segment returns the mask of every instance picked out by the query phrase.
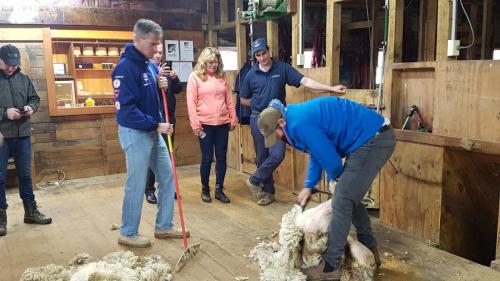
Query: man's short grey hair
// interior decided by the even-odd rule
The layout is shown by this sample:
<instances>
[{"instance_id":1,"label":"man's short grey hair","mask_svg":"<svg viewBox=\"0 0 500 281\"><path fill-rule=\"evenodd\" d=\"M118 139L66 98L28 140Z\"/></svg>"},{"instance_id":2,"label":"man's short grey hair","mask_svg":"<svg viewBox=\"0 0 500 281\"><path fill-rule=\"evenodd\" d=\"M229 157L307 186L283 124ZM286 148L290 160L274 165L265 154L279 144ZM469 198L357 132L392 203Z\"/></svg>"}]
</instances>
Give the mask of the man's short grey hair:
<instances>
[{"instance_id":1,"label":"man's short grey hair","mask_svg":"<svg viewBox=\"0 0 500 281\"><path fill-rule=\"evenodd\" d=\"M145 19L140 19L135 23L133 31L135 35L143 39L147 37L149 33L153 33L160 36L163 36L163 31L160 25L155 22L151 20Z\"/></svg>"}]
</instances>

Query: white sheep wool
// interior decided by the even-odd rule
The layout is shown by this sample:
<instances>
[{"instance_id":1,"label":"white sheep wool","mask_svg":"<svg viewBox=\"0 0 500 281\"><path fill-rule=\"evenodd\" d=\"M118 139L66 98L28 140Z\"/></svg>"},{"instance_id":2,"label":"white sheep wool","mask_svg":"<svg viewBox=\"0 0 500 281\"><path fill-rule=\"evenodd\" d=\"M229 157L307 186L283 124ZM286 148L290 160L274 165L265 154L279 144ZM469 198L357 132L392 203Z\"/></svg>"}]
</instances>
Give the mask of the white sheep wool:
<instances>
[{"instance_id":1,"label":"white sheep wool","mask_svg":"<svg viewBox=\"0 0 500 281\"><path fill-rule=\"evenodd\" d=\"M302 208L295 204L294 207L282 217L281 226L279 233L279 238L278 242L260 243L251 251L250 256L257 261L260 268L260 280L263 281L273 280L278 281L306 281L306 276L299 270L301 255L300 248L300 243L303 237L302 231L296 226L295 221L297 216L302 213Z\"/></svg>"},{"instance_id":2,"label":"white sheep wool","mask_svg":"<svg viewBox=\"0 0 500 281\"><path fill-rule=\"evenodd\" d=\"M299 268L307 268L319 264L322 252L326 249L328 226L331 219L331 201L327 201L315 207L303 212L301 207L295 204L293 208L282 217L278 242L261 242L251 251L250 256L257 261L260 268L260 281L272 280L279 281L304 281L308 278L301 272ZM341 281L366 281L373 280L375 268L375 262L372 253L362 244L349 236L347 240L348 250L343 258Z\"/></svg>"},{"instance_id":3,"label":"white sheep wool","mask_svg":"<svg viewBox=\"0 0 500 281\"><path fill-rule=\"evenodd\" d=\"M51 264L43 267L29 268L22 275L20 281L106 281L110 280L117 281L170 281L172 277L170 265L159 256L157 255L137 256L133 253L129 251L120 251L107 254L102 260L93 262L91 257L87 254L83 253L76 256L69 262L70 267L68 268Z\"/></svg>"}]
</instances>

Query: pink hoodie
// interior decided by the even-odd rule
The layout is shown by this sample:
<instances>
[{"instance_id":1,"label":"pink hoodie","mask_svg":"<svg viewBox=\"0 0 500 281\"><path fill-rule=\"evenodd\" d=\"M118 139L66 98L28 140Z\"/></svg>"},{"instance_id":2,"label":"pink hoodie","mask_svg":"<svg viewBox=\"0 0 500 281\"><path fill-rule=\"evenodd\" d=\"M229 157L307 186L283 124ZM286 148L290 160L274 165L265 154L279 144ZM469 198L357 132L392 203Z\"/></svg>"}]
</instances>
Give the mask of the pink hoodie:
<instances>
[{"instance_id":1,"label":"pink hoodie","mask_svg":"<svg viewBox=\"0 0 500 281\"><path fill-rule=\"evenodd\" d=\"M203 82L194 72L191 73L187 83L187 103L190 122L192 129L198 129L202 128L202 125L220 125L230 123L235 126L237 123L236 113L232 98L232 94L229 86L227 80L213 76L207 74L207 81Z\"/></svg>"}]
</instances>

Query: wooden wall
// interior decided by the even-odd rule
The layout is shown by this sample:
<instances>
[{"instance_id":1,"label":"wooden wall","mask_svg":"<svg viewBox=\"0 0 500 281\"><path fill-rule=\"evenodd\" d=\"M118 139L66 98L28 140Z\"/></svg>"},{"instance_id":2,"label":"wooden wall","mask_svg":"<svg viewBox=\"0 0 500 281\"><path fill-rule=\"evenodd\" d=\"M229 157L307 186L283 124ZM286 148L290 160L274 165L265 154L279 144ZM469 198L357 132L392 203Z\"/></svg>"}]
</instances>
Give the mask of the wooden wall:
<instances>
[{"instance_id":1,"label":"wooden wall","mask_svg":"<svg viewBox=\"0 0 500 281\"><path fill-rule=\"evenodd\" d=\"M41 178L35 177L41 172L48 169L55 169L64 171L67 178L74 178L104 175L126 172L124 157L117 136L117 125L113 114L103 114L50 117L48 108L47 76L45 70L45 52L42 40L42 28L32 28L28 30L20 28L17 36L9 29L0 29L0 34L12 34L6 37L0 36L0 44L13 43L20 49L22 56L21 69L31 78L41 100L40 108L32 118L33 128L32 136L33 150L33 168L34 180L47 180L47 177ZM199 163L199 144L193 135L188 120L185 90L177 95L177 108L176 112L177 120L175 147L177 166ZM167 31L165 35L181 40L193 40L197 53L202 49L204 37L202 31Z\"/></svg>"}]
</instances>

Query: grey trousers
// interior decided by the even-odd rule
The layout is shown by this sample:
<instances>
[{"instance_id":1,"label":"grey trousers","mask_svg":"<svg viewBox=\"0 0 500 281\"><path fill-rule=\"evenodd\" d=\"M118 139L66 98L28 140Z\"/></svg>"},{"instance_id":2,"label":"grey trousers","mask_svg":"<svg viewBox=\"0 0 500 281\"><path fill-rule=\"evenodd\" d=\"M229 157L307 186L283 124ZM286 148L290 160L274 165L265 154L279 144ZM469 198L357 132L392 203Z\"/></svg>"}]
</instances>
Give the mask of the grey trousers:
<instances>
[{"instance_id":1,"label":"grey trousers","mask_svg":"<svg viewBox=\"0 0 500 281\"><path fill-rule=\"evenodd\" d=\"M347 156L343 172L339 178L335 189L335 193L332 202L332 217L329 225L328 238L328 246L322 255L326 262L336 269L340 266L343 253L352 222L356 229L358 240L371 250L376 249L377 243L373 235L371 224L366 208L361 202L365 194L369 189L373 181L377 174L388 160L393 152L395 145L395 136L393 130L390 129L375 136L362 146Z\"/></svg>"}]
</instances>

